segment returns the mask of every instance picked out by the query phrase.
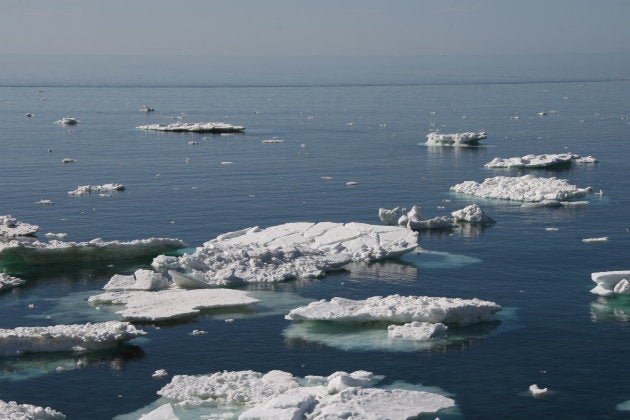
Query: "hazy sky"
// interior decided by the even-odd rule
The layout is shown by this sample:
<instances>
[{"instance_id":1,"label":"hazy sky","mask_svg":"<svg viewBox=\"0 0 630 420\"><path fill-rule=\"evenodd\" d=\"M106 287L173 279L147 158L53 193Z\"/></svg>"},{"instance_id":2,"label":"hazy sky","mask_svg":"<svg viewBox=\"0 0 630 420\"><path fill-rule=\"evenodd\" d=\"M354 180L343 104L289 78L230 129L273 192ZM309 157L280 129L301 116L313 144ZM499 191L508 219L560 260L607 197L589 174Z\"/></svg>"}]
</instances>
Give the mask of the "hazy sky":
<instances>
[{"instance_id":1,"label":"hazy sky","mask_svg":"<svg viewBox=\"0 0 630 420\"><path fill-rule=\"evenodd\" d=\"M173 54L258 56L339 56L447 54L630 52L630 0L309 0L0 0L0 53L57 54L82 53L107 54Z\"/></svg>"}]
</instances>

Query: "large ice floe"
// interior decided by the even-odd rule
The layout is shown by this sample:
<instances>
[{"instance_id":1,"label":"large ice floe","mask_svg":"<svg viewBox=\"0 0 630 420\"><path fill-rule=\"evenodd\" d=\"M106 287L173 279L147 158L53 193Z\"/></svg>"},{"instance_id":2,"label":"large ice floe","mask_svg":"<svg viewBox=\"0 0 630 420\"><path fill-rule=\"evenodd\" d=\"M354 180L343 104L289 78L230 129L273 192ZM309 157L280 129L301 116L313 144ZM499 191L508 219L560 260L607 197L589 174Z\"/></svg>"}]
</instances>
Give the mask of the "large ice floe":
<instances>
[{"instance_id":1,"label":"large ice floe","mask_svg":"<svg viewBox=\"0 0 630 420\"><path fill-rule=\"evenodd\" d=\"M24 284L25 284L25 280L5 274L0 272L0 291L9 289L20 286Z\"/></svg>"},{"instance_id":2,"label":"large ice floe","mask_svg":"<svg viewBox=\"0 0 630 420\"><path fill-rule=\"evenodd\" d=\"M0 329L0 355L7 356L14 356L29 352L49 352L97 350L114 347L120 343L144 335L144 331L137 329L129 322L109 321L108 322L49 326L45 327L19 327L12 329Z\"/></svg>"},{"instance_id":3,"label":"large ice floe","mask_svg":"<svg viewBox=\"0 0 630 420\"><path fill-rule=\"evenodd\" d=\"M398 256L411 251L417 247L418 238L416 233L400 227L372 225L359 223L343 223L323 222L319 223L299 222L279 225L263 229L255 227L223 234L199 247L191 254L175 257L162 255L155 258L152 265L156 271L167 273L178 286L188 288L227 286L259 282L277 282L299 278L311 278L320 277L332 270L338 269L352 261L370 262Z\"/></svg>"},{"instance_id":4,"label":"large ice floe","mask_svg":"<svg viewBox=\"0 0 630 420\"><path fill-rule=\"evenodd\" d=\"M88 195L92 193L108 193L116 191L123 191L127 188L124 185L116 183L108 183L110 184L96 185L87 185L79 186L74 190L68 192L68 195L75 196L79 196Z\"/></svg>"},{"instance_id":5,"label":"large ice floe","mask_svg":"<svg viewBox=\"0 0 630 420\"><path fill-rule=\"evenodd\" d=\"M53 240L46 242L37 241L31 242L25 242L14 240L4 243L0 241L0 266L38 266L52 264L113 261L131 260L156 256L164 252L176 250L186 247L185 243L179 239L163 238L153 238L128 241L105 241L98 238L87 242L68 242Z\"/></svg>"},{"instance_id":6,"label":"large ice floe","mask_svg":"<svg viewBox=\"0 0 630 420\"><path fill-rule=\"evenodd\" d=\"M178 122L168 124L154 124L139 126L136 129L176 132L212 133L229 133L240 132L246 129L244 126L233 125L220 122L190 123Z\"/></svg>"},{"instance_id":7,"label":"large ice floe","mask_svg":"<svg viewBox=\"0 0 630 420\"><path fill-rule=\"evenodd\" d=\"M530 168L535 169L546 168L550 169L567 166L573 163L598 163L597 159L591 156L583 157L579 155L571 153L564 153L562 154L550 154L534 155L532 154L521 157L501 158L497 157L483 166L489 168Z\"/></svg>"},{"instance_id":8,"label":"large ice floe","mask_svg":"<svg viewBox=\"0 0 630 420\"><path fill-rule=\"evenodd\" d=\"M6 402L0 399L0 415L2 419L11 420L62 420L66 418L65 415L49 407L41 407L29 404L20 404L14 401Z\"/></svg>"},{"instance_id":9,"label":"large ice floe","mask_svg":"<svg viewBox=\"0 0 630 420\"><path fill-rule=\"evenodd\" d=\"M592 280L597 284L590 292L601 296L622 295L630 295L630 270L625 270L623 271L612 271L591 273Z\"/></svg>"},{"instance_id":10,"label":"large ice floe","mask_svg":"<svg viewBox=\"0 0 630 420\"><path fill-rule=\"evenodd\" d=\"M451 191L472 195L484 198L509 200L538 203L546 202L551 206L551 202L561 205L566 201L577 198L583 197L593 189L591 187L581 188L568 183L568 181L564 179L537 177L530 175L526 175L519 177L515 177L499 176L485 179L482 183L474 181L466 181L451 187Z\"/></svg>"},{"instance_id":11,"label":"large ice floe","mask_svg":"<svg viewBox=\"0 0 630 420\"><path fill-rule=\"evenodd\" d=\"M453 133L449 134L434 132L427 134L427 140L426 144L430 146L471 146L478 145L479 141L487 138L487 133L485 132L473 133L475 132Z\"/></svg>"},{"instance_id":12,"label":"large ice floe","mask_svg":"<svg viewBox=\"0 0 630 420\"><path fill-rule=\"evenodd\" d=\"M175 375L170 383L158 391L158 408L140 418L147 419L158 419L158 413L168 414L169 419L179 418L178 413L194 414L202 418L211 413L212 418L237 418L241 420L266 419L302 419L317 420L347 418L352 419L397 419L414 418L426 414L433 414L446 409L455 409L455 400L439 394L415 389L381 388L374 387L383 377L366 371L336 372L327 377L313 376L298 378L287 372L277 370L264 373L249 371L227 371L197 376ZM136 419L140 413L133 413ZM125 416L119 418L132 418Z\"/></svg>"},{"instance_id":13,"label":"large ice floe","mask_svg":"<svg viewBox=\"0 0 630 420\"><path fill-rule=\"evenodd\" d=\"M25 223L19 221L10 215L0 215L0 236L12 237L21 236L32 236L37 232L39 228L38 226Z\"/></svg>"}]
</instances>

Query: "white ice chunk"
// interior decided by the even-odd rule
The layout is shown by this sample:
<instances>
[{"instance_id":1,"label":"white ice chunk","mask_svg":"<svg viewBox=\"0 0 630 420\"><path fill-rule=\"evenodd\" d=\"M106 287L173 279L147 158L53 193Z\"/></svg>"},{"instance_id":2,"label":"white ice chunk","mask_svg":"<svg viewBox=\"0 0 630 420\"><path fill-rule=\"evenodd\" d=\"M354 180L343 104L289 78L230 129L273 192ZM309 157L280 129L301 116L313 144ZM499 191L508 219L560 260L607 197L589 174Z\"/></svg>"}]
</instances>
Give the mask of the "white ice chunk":
<instances>
[{"instance_id":1,"label":"white ice chunk","mask_svg":"<svg viewBox=\"0 0 630 420\"><path fill-rule=\"evenodd\" d=\"M187 122L176 122L169 124L155 124L138 126L137 129L176 132L216 133L227 133L240 132L244 130L245 126L237 126L219 122L185 123Z\"/></svg>"},{"instance_id":2,"label":"white ice chunk","mask_svg":"<svg viewBox=\"0 0 630 420\"><path fill-rule=\"evenodd\" d=\"M45 408L29 404L19 404L14 401L6 402L0 399L0 414L3 419L12 420L62 420L66 418L66 416L60 412L48 407Z\"/></svg>"},{"instance_id":3,"label":"white ice chunk","mask_svg":"<svg viewBox=\"0 0 630 420\"><path fill-rule=\"evenodd\" d=\"M352 300L339 297L332 298L330 301L322 300L291 310L284 318L294 321L323 320L341 322L361 322L384 321L399 323L405 323L414 321L451 324L463 326L479 322L492 320L495 313L501 310L501 306L493 302L476 299L465 299L440 297L391 295L386 297L375 296L364 300Z\"/></svg>"},{"instance_id":4,"label":"white ice chunk","mask_svg":"<svg viewBox=\"0 0 630 420\"><path fill-rule=\"evenodd\" d=\"M135 271L132 275L125 275L115 274L103 288L104 290L109 291L136 290L147 290L147 291L164 289L169 287L169 281L160 273L155 272L151 270L146 270L140 269Z\"/></svg>"},{"instance_id":5,"label":"white ice chunk","mask_svg":"<svg viewBox=\"0 0 630 420\"><path fill-rule=\"evenodd\" d=\"M9 289L20 286L26 283L25 280L11 276L5 273L0 273L0 291Z\"/></svg>"},{"instance_id":6,"label":"white ice chunk","mask_svg":"<svg viewBox=\"0 0 630 420\"><path fill-rule=\"evenodd\" d=\"M446 134L442 133L432 132L427 135L427 140L426 144L432 146L467 146L478 145L480 140L487 138L487 132L481 132L478 133L470 132Z\"/></svg>"},{"instance_id":7,"label":"white ice chunk","mask_svg":"<svg viewBox=\"0 0 630 420\"><path fill-rule=\"evenodd\" d=\"M280 225L262 229L256 227L223 234L199 247L191 254L186 254L178 258L162 256L155 258L152 265L157 271L168 272L176 283L188 288L210 286L233 285L255 282L277 282L299 278L317 278L352 261L364 261L368 262L401 255L417 248L418 234L400 227L373 225L358 223L320 223L300 222Z\"/></svg>"},{"instance_id":8,"label":"white ice chunk","mask_svg":"<svg viewBox=\"0 0 630 420\"><path fill-rule=\"evenodd\" d=\"M74 190L68 192L68 195L76 196L88 195L92 193L100 193L118 191L123 191L127 188L124 185L115 183L108 183L110 184L96 185L87 185L79 186Z\"/></svg>"},{"instance_id":9,"label":"white ice chunk","mask_svg":"<svg viewBox=\"0 0 630 420\"><path fill-rule=\"evenodd\" d=\"M390 338L422 341L425 341L435 337L447 331L448 327L441 323L437 323L419 322L415 321L415 322L408 323L401 325L388 325L388 335Z\"/></svg>"},{"instance_id":10,"label":"white ice chunk","mask_svg":"<svg viewBox=\"0 0 630 420\"><path fill-rule=\"evenodd\" d=\"M572 199L585 196L591 189L590 187L582 188L569 184L567 180L559 179L554 177L550 178L536 177L531 175L526 175L519 177L513 177L499 176L492 178L487 178L481 183L474 181L466 181L451 187L451 191L487 198L501 199L530 202L540 202L544 200L553 200L560 201Z\"/></svg>"},{"instance_id":11,"label":"white ice chunk","mask_svg":"<svg viewBox=\"0 0 630 420\"><path fill-rule=\"evenodd\" d=\"M171 404L167 403L168 404L163 404L159 407L149 413L141 416L139 420L179 420L179 417L175 413Z\"/></svg>"},{"instance_id":12,"label":"white ice chunk","mask_svg":"<svg viewBox=\"0 0 630 420\"><path fill-rule=\"evenodd\" d=\"M453 212L451 214L457 222L461 222L481 224L492 224L496 222L493 219L485 214L481 208L476 204L472 204L464 208Z\"/></svg>"},{"instance_id":13,"label":"white ice chunk","mask_svg":"<svg viewBox=\"0 0 630 420\"><path fill-rule=\"evenodd\" d=\"M149 291L130 291L108 292L90 297L88 301L92 304L104 304L125 305L125 309L116 312L125 319L131 321L148 321L152 322L189 317L197 314L203 309L229 307L247 305L255 303L260 300L251 297L244 291L228 289L202 289L194 290L168 289L153 292Z\"/></svg>"},{"instance_id":14,"label":"white ice chunk","mask_svg":"<svg viewBox=\"0 0 630 420\"><path fill-rule=\"evenodd\" d=\"M0 236L16 237L17 236L30 236L35 234L39 228L38 226L20 222L16 219L10 215L0 215Z\"/></svg>"},{"instance_id":15,"label":"white ice chunk","mask_svg":"<svg viewBox=\"0 0 630 420\"><path fill-rule=\"evenodd\" d=\"M534 398L543 398L547 396L549 392L548 388L539 388L537 384L533 384L529 386L529 390L531 394Z\"/></svg>"},{"instance_id":16,"label":"white ice chunk","mask_svg":"<svg viewBox=\"0 0 630 420\"><path fill-rule=\"evenodd\" d=\"M13 329L0 329L0 354L7 356L21 354L27 352L43 352L72 351L78 348L89 350L95 350L113 347L124 341L130 340L147 333L137 329L129 322L109 321L107 322L50 326L46 327L20 327Z\"/></svg>"},{"instance_id":17,"label":"white ice chunk","mask_svg":"<svg viewBox=\"0 0 630 420\"><path fill-rule=\"evenodd\" d=\"M410 218L408 222L408 228L415 231L427 230L436 229L451 229L456 226L455 219L447 216L438 216L433 218L424 220L414 220Z\"/></svg>"},{"instance_id":18,"label":"white ice chunk","mask_svg":"<svg viewBox=\"0 0 630 420\"><path fill-rule=\"evenodd\" d=\"M582 242L587 243L595 243L606 242L608 241L608 237L595 237L593 238L586 238L582 239Z\"/></svg>"},{"instance_id":19,"label":"white ice chunk","mask_svg":"<svg viewBox=\"0 0 630 420\"><path fill-rule=\"evenodd\" d=\"M534 155L532 154L521 157L501 158L497 157L483 166L489 168L554 168L567 166L574 162L577 163L597 163L597 159L590 156L584 158L579 155L571 153L564 153L562 154L550 154Z\"/></svg>"},{"instance_id":20,"label":"white ice chunk","mask_svg":"<svg viewBox=\"0 0 630 420\"><path fill-rule=\"evenodd\" d=\"M397 222L403 213L399 207L396 207L390 210L383 208L379 208L378 213L380 219L385 225L394 226L398 224Z\"/></svg>"},{"instance_id":21,"label":"white ice chunk","mask_svg":"<svg viewBox=\"0 0 630 420\"><path fill-rule=\"evenodd\" d=\"M74 117L70 116L66 117L64 117L59 120L55 121L56 124L67 125L75 125L79 123L80 121Z\"/></svg>"},{"instance_id":22,"label":"white ice chunk","mask_svg":"<svg viewBox=\"0 0 630 420\"><path fill-rule=\"evenodd\" d=\"M630 270L624 271L617 271L599 272L591 273L591 279L598 285L590 291L593 293L602 296L609 296L615 294L630 294Z\"/></svg>"},{"instance_id":23,"label":"white ice chunk","mask_svg":"<svg viewBox=\"0 0 630 420\"><path fill-rule=\"evenodd\" d=\"M313 411L314 407L318 402L318 398L317 391L321 393L321 389L313 387L309 388L305 387L301 387L288 390L282 394L274 397L263 403L249 409L240 414L238 420L300 420L305 419L307 414Z\"/></svg>"}]
</instances>

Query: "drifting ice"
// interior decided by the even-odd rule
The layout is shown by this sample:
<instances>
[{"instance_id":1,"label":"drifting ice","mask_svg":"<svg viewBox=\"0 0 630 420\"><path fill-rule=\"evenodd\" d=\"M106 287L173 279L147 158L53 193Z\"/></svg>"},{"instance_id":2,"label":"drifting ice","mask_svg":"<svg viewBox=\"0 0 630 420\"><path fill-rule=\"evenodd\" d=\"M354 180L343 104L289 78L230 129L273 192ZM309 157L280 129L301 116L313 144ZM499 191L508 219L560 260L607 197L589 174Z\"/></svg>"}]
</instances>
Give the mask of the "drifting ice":
<instances>
[{"instance_id":1,"label":"drifting ice","mask_svg":"<svg viewBox=\"0 0 630 420\"><path fill-rule=\"evenodd\" d=\"M143 331L136 329L133 325L127 322L109 321L110 322L50 326L46 327L20 327L13 329L0 329L0 354L6 356L19 355L26 352L47 352L89 350L97 350L114 347L120 343L147 334Z\"/></svg>"},{"instance_id":2,"label":"drifting ice","mask_svg":"<svg viewBox=\"0 0 630 420\"><path fill-rule=\"evenodd\" d=\"M500 310L501 306L493 302L476 299L466 299L439 297L390 295L386 297L375 296L364 300L352 300L334 296L330 301L322 300L291 310L284 318L294 321L311 321L364 322L385 321L399 323L422 322L450 324L460 326L464 326L480 322L493 320L493 315Z\"/></svg>"},{"instance_id":3,"label":"drifting ice","mask_svg":"<svg viewBox=\"0 0 630 420\"><path fill-rule=\"evenodd\" d=\"M0 413L4 419L14 420L31 420L62 420L66 418L66 416L60 412L48 407L45 408L29 404L19 404L14 401L6 402L0 399Z\"/></svg>"},{"instance_id":4,"label":"drifting ice","mask_svg":"<svg viewBox=\"0 0 630 420\"><path fill-rule=\"evenodd\" d=\"M467 146L478 145L480 140L487 138L487 132L482 132L476 133L472 132L445 134L433 132L427 135L427 140L426 144L432 146Z\"/></svg>"},{"instance_id":5,"label":"drifting ice","mask_svg":"<svg viewBox=\"0 0 630 420\"><path fill-rule=\"evenodd\" d=\"M487 163L484 166L488 168L551 168L569 165L574 162L577 163L596 163L599 161L591 156L585 157L581 157L580 155L569 153L565 153L563 154L550 154L534 155L532 154L521 157L501 158L498 157Z\"/></svg>"},{"instance_id":6,"label":"drifting ice","mask_svg":"<svg viewBox=\"0 0 630 420\"><path fill-rule=\"evenodd\" d=\"M630 294L630 270L625 271L617 271L599 272L591 273L591 279L598 285L591 290L591 293L603 296L609 296L615 294L621 294L626 295Z\"/></svg>"},{"instance_id":7,"label":"drifting ice","mask_svg":"<svg viewBox=\"0 0 630 420\"><path fill-rule=\"evenodd\" d=\"M413 206L408 212L403 208L397 207L391 210L379 208L378 212L380 220L386 225L398 225L416 231L431 229L449 229L457 227L457 223L488 224L496 223L493 219L486 215L478 205L473 204L451 213L452 217L444 216L439 216L429 219L424 216L419 206Z\"/></svg>"},{"instance_id":8,"label":"drifting ice","mask_svg":"<svg viewBox=\"0 0 630 420\"><path fill-rule=\"evenodd\" d=\"M554 177L550 178L536 177L531 175L527 175L519 177L513 177L499 176L492 178L487 178L481 183L474 181L466 181L451 187L450 189L455 192L487 198L532 202L541 202L544 200L553 200L559 202L584 196L593 189L590 187L582 188L569 184L567 180L559 179Z\"/></svg>"},{"instance_id":9,"label":"drifting ice","mask_svg":"<svg viewBox=\"0 0 630 420\"><path fill-rule=\"evenodd\" d=\"M424 341L435 337L442 333L446 332L448 328L447 326L441 323L437 323L419 322L415 321L401 325L392 325L388 326L388 335L390 338L394 338L419 341Z\"/></svg>"},{"instance_id":10,"label":"drifting ice","mask_svg":"<svg viewBox=\"0 0 630 420\"><path fill-rule=\"evenodd\" d=\"M480 224L492 224L496 222L493 219L485 214L481 208L476 204L472 204L462 209L452 212L451 214L457 222L462 222Z\"/></svg>"},{"instance_id":11,"label":"drifting ice","mask_svg":"<svg viewBox=\"0 0 630 420\"><path fill-rule=\"evenodd\" d=\"M24 284L25 284L25 280L19 278L13 277L4 273L0 273L0 291L9 289L20 286Z\"/></svg>"},{"instance_id":12,"label":"drifting ice","mask_svg":"<svg viewBox=\"0 0 630 420\"><path fill-rule=\"evenodd\" d=\"M152 130L174 132L184 132L207 133L227 133L240 132L244 130L245 126L237 126L219 122L193 123L176 122L169 124L155 124L140 126L136 129L148 130Z\"/></svg>"},{"instance_id":13,"label":"drifting ice","mask_svg":"<svg viewBox=\"0 0 630 420\"><path fill-rule=\"evenodd\" d=\"M95 185L90 185L78 186L77 189L68 192L68 195L75 196L88 195L92 193L98 193L118 191L122 191L127 188L123 185L115 183L109 183L111 184Z\"/></svg>"},{"instance_id":14,"label":"drifting ice","mask_svg":"<svg viewBox=\"0 0 630 420\"><path fill-rule=\"evenodd\" d=\"M17 236L30 236L35 234L39 228L39 227L35 225L31 225L23 222L18 221L10 215L2 215L0 218L0 236L16 237Z\"/></svg>"},{"instance_id":15,"label":"drifting ice","mask_svg":"<svg viewBox=\"0 0 630 420\"><path fill-rule=\"evenodd\" d=\"M352 223L345 224L328 222L316 223L301 222L283 224L264 229L256 227L223 234L199 247L192 253L180 257L158 256L152 264L157 271L169 273L176 284L182 287L193 288L239 284L255 282L277 282L299 278L312 278L319 277L352 261L364 261L369 262L401 255L417 248L417 234L404 228Z\"/></svg>"}]
</instances>

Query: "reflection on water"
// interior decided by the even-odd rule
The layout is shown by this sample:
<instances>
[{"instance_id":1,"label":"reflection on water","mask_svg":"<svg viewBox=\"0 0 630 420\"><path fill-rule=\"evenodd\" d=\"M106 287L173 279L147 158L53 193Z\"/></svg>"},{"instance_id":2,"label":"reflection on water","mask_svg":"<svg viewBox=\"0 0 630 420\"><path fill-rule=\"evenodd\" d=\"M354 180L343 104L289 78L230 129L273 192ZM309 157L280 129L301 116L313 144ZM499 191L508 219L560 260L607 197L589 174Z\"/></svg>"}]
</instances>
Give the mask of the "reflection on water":
<instances>
[{"instance_id":1,"label":"reflection on water","mask_svg":"<svg viewBox=\"0 0 630 420\"><path fill-rule=\"evenodd\" d=\"M595 301L591 303L591 320L595 322L626 322L630 321L630 296L616 296L614 297L598 297Z\"/></svg>"},{"instance_id":2,"label":"reflection on water","mask_svg":"<svg viewBox=\"0 0 630 420\"><path fill-rule=\"evenodd\" d=\"M414 265L417 267L425 269L429 268L446 269L457 268L472 264L480 263L482 260L477 258L463 255L452 254L445 252L428 251L420 249L404 255L400 257L400 260Z\"/></svg>"}]
</instances>

